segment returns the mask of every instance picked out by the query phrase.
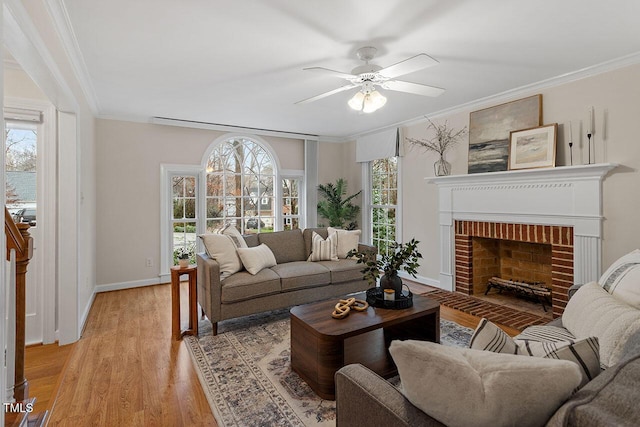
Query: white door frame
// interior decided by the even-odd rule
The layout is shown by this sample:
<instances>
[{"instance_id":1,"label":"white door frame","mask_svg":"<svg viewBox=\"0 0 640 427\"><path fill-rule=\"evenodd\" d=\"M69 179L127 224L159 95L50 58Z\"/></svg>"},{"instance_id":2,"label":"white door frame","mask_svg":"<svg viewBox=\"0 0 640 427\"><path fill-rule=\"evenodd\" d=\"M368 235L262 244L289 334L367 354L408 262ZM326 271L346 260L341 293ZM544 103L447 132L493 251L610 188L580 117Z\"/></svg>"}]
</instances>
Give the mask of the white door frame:
<instances>
[{"instance_id":1,"label":"white door frame","mask_svg":"<svg viewBox=\"0 0 640 427\"><path fill-rule=\"evenodd\" d=\"M56 268L56 203L57 185L56 162L57 145L56 130L56 109L49 101L10 97L4 97L4 106L7 107L39 111L43 114L42 133L38 135L37 158L38 165L37 174L37 197L38 209L37 224L41 241L37 242L38 250L37 266L30 268L30 274L37 274L36 280L40 285L42 305L40 303L43 326L41 339L44 344L53 343L56 339L56 297L57 291ZM34 344L33 340L26 344Z\"/></svg>"}]
</instances>

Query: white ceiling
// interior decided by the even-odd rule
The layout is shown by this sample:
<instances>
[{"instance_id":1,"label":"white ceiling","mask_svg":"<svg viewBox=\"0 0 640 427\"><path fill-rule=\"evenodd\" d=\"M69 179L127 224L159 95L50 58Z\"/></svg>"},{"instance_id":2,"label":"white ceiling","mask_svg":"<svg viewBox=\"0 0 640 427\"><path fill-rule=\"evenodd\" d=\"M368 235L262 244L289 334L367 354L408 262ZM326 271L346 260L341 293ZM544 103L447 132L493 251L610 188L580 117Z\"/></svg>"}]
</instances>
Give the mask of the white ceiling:
<instances>
[{"instance_id":1,"label":"white ceiling","mask_svg":"<svg viewBox=\"0 0 640 427\"><path fill-rule=\"evenodd\" d=\"M91 94L100 116L143 120L162 117L342 138L413 119L640 52L639 0L447 0L191 0L187 1L165 0L63 0L79 50L69 46L85 74L85 92ZM425 52L441 64L404 76L400 79L446 88L446 92L436 99L386 90L387 105L373 114L358 113L346 106L355 89L300 106L293 103L341 86L342 79L301 70L306 67L319 66L346 72L361 64L354 52L367 44L378 48L378 55L372 62L384 67Z\"/></svg>"}]
</instances>

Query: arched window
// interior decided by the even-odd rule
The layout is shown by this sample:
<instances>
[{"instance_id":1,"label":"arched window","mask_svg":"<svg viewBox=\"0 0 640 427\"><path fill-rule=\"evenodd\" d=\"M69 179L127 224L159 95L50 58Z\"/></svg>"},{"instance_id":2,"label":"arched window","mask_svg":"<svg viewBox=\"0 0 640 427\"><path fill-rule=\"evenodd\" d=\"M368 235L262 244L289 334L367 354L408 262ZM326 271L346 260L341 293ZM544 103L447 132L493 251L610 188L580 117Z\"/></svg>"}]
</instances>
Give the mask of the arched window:
<instances>
[{"instance_id":1,"label":"arched window","mask_svg":"<svg viewBox=\"0 0 640 427\"><path fill-rule=\"evenodd\" d=\"M214 148L208 158L206 165L206 229L209 233L227 223L233 224L244 234L274 231L275 219L277 217L275 191L277 167L271 154L260 144L252 139L241 137L235 137L224 141Z\"/></svg>"}]
</instances>

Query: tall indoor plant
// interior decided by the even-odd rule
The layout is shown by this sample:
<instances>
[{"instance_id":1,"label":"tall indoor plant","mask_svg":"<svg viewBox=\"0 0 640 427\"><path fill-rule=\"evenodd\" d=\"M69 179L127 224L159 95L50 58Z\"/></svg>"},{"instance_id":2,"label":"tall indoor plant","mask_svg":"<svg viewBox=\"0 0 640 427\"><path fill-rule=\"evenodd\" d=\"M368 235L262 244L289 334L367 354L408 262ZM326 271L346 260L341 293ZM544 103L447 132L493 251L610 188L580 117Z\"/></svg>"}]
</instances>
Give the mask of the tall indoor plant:
<instances>
[{"instance_id":1,"label":"tall indoor plant","mask_svg":"<svg viewBox=\"0 0 640 427\"><path fill-rule=\"evenodd\" d=\"M358 263L362 263L366 265L362 271L364 279L368 280L370 285L374 286L382 271L383 275L380 279L380 287L384 289L394 289L396 297L400 297L402 289L402 281L398 275L399 270L403 270L415 278L419 266L418 259L423 258L416 246L420 243L415 238L405 244L394 242L390 244L390 251L375 258L373 258L366 252L349 251L348 256L355 256Z\"/></svg>"},{"instance_id":2,"label":"tall indoor plant","mask_svg":"<svg viewBox=\"0 0 640 427\"><path fill-rule=\"evenodd\" d=\"M319 194L324 200L319 201L317 207L319 215L329 221L329 226L339 228L353 229L357 228L357 221L354 221L360 210L360 206L352 204L352 200L356 198L362 191L358 192L345 198L347 191L347 181L341 178L336 181L335 185L332 183L318 185Z\"/></svg>"}]
</instances>

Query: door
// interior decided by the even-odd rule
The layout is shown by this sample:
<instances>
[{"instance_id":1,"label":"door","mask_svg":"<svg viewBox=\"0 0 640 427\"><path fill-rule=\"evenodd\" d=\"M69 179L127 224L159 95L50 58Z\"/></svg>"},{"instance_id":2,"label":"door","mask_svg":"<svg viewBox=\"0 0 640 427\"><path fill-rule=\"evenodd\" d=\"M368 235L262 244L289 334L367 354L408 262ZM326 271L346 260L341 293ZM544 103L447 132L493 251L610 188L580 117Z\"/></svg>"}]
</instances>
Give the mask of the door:
<instances>
[{"instance_id":1,"label":"door","mask_svg":"<svg viewBox=\"0 0 640 427\"><path fill-rule=\"evenodd\" d=\"M42 127L40 123L7 120L5 124L6 192L6 205L13 217L15 222L26 223L31 226L29 231L33 239L33 256L29 264L26 279L26 332L25 339L27 344L43 342L43 298L42 255L41 250L42 236L41 229L38 225L42 218L42 189L38 184L42 166L42 160L39 154L39 148L42 132Z\"/></svg>"}]
</instances>

